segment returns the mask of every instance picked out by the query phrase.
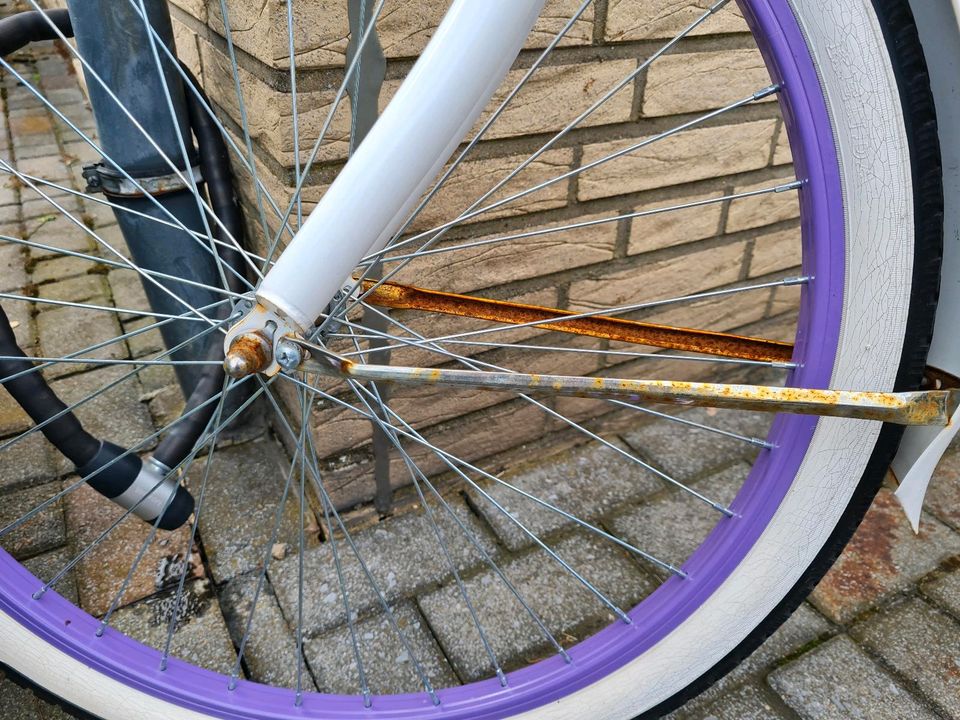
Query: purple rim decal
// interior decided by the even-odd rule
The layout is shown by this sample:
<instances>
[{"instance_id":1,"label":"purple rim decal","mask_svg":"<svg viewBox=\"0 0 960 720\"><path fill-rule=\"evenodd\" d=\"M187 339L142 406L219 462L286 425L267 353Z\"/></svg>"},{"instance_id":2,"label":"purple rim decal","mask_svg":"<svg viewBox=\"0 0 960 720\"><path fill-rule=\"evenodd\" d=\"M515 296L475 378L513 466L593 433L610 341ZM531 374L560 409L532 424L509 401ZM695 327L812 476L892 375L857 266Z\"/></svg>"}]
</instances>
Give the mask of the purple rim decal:
<instances>
[{"instance_id":1,"label":"purple rim decal","mask_svg":"<svg viewBox=\"0 0 960 720\"><path fill-rule=\"evenodd\" d=\"M227 677L171 659L166 672L158 670L160 654L110 629L101 639L94 636L99 622L51 591L38 601L30 597L40 582L0 549L0 608L39 637L100 672L148 694L202 712L234 720L310 718L349 720L374 716L407 719L429 716L444 720L491 720L537 707L595 682L643 653L680 624L713 593L741 561L771 519L796 474L816 425L816 417L778 416L772 424L770 440L783 448L763 451L732 505L738 515L721 521L700 548L684 563L689 579L671 578L630 612L633 624L615 623L570 649L571 665L555 657L509 674L509 688L501 688L496 679L438 691L442 705L434 707L425 693L375 697L373 709L366 709L358 697L307 694L300 709L294 707L292 691L246 682L229 692ZM788 0L738 0L776 82L782 84L781 104L798 175L811 181L800 190L805 274L815 279L802 294L795 358L800 365L792 374L792 383L806 387L828 386L838 343L844 273L844 211L832 200L843 197L830 121L818 77Z\"/></svg>"}]
</instances>

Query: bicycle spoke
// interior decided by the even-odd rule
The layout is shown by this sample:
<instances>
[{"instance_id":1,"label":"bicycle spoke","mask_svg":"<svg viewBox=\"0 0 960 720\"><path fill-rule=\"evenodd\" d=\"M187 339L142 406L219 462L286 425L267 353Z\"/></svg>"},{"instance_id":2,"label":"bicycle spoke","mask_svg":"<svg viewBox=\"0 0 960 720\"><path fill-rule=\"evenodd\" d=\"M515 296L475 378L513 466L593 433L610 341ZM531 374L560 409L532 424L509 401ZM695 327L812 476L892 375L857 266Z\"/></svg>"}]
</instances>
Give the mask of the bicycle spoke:
<instances>
[{"instance_id":1,"label":"bicycle spoke","mask_svg":"<svg viewBox=\"0 0 960 720\"><path fill-rule=\"evenodd\" d=\"M728 517L733 516L733 512L722 504L707 497L677 480L668 474L656 468L633 454L627 452L539 401L523 393L517 393L518 397L538 408L549 415L566 423L582 434L619 454L627 460L641 467ZM497 371L512 373L517 371L508 368L450 353L450 357L466 367L476 370L482 367ZM630 546L625 546L646 559L678 575L684 575L680 570L658 559ZM622 542L572 516L568 517L573 520L622 545ZM393 323L417 337L415 332L398 321L391 319ZM526 493L497 478L496 482L503 483L517 492ZM546 504L544 505L564 515L563 511ZM539 503L540 499L532 498Z\"/></svg>"},{"instance_id":2,"label":"bicycle spoke","mask_svg":"<svg viewBox=\"0 0 960 720\"><path fill-rule=\"evenodd\" d=\"M40 431L51 423L91 401L142 371L143 367L138 367L110 382L101 388L52 415L42 422L35 425L0 445L0 453L36 432ZM171 350L165 351L160 357L171 354L183 347L211 333L221 325L217 325L212 328L208 328L178 345ZM4 382L8 382L14 378L39 369L44 365L38 365L4 379Z\"/></svg>"},{"instance_id":3,"label":"bicycle spoke","mask_svg":"<svg viewBox=\"0 0 960 720\"><path fill-rule=\"evenodd\" d=\"M630 625L631 619L611 600L564 560L536 534L503 507L500 503L457 467L458 463L474 471L478 471L486 477L493 479L491 475L480 470L469 463L442 450L425 439L396 413L385 405L384 410L404 427L411 437L435 453L445 465L478 492L528 537L576 579L602 603L624 622ZM350 385L355 391L369 394L368 390L358 383L350 381ZM581 521L585 527L594 527L585 521ZM543 501L547 507L555 509L555 507ZM604 533L598 529L597 533Z\"/></svg>"},{"instance_id":4,"label":"bicycle spoke","mask_svg":"<svg viewBox=\"0 0 960 720\"><path fill-rule=\"evenodd\" d=\"M271 236L263 204L264 196L268 198L275 211L278 218L282 217L281 211L270 194L263 185L258 176L257 167L249 125L249 119L245 100L240 83L239 70L233 39L233 32L226 0L219 0L222 21L224 26L224 35L228 56L230 60L240 119L240 124L247 153L247 167L254 182L258 214L263 234L264 241ZM265 258L258 258L262 263L261 268L264 272L270 265ZM221 131L225 138L229 138L230 134L221 126ZM207 109L212 118L216 116L211 109ZM240 149L236 148L237 155L242 155ZM291 238L294 232L290 228ZM228 141L232 143L232 138Z\"/></svg>"},{"instance_id":5,"label":"bicycle spoke","mask_svg":"<svg viewBox=\"0 0 960 720\"><path fill-rule=\"evenodd\" d=\"M176 623L181 607L186 575L192 555L192 550L196 535L201 507L200 507L209 471L212 466L212 457L208 456L200 498L195 509L189 543L184 554L185 559L181 572L169 623L164 647L159 668L162 672L166 670L173 636L176 629ZM228 426L237 418L264 393L263 387L254 390L251 394L230 416L220 427L223 428ZM226 391L221 391L216 397L221 397L221 406L230 388L229 383L225 383ZM237 387L249 378L244 378L231 387ZM209 404L209 400L203 404Z\"/></svg>"},{"instance_id":6,"label":"bicycle spoke","mask_svg":"<svg viewBox=\"0 0 960 720\"><path fill-rule=\"evenodd\" d=\"M158 532L160 523L176 493L171 493L153 524L118 591L115 595L96 632L97 637L102 636L113 614L125 593L141 560ZM221 391L221 399L204 432L208 431L210 427L217 427L220 423L226 395L229 390L230 378L225 378ZM189 462L180 466L181 474L185 476L197 455L193 452L189 457ZM209 470L216 447L215 438L207 457L207 470ZM189 557L184 562L184 571L189 567ZM164 476L164 480L171 475L172 471ZM207 471L204 475L204 485L207 478ZM203 446L198 443L198 449Z\"/></svg>"},{"instance_id":7,"label":"bicycle spoke","mask_svg":"<svg viewBox=\"0 0 960 720\"><path fill-rule=\"evenodd\" d=\"M98 153L109 163L129 182L136 188L165 215L192 238L196 240L200 247L210 251L209 246L198 238L178 219L150 193L144 189L140 183L115 162L111 158L103 149L78 127L57 108L37 89L11 66L4 58L0 57L0 65L13 75L26 88L62 121L66 124L88 145ZM63 214L70 215L66 211L37 189L35 185L26 180L20 173L4 163L5 169L15 175L52 204ZM178 169L170 163L171 167L179 174ZM186 183L181 172L180 177L182 182ZM102 80L97 77L100 83L106 87ZM72 48L70 44L64 41L67 47ZM74 54L80 59L78 54L73 50ZM146 132L138 126L142 133ZM36 0L30 0L34 5ZM244 277L243 281L249 285ZM152 142L152 138L147 138Z\"/></svg>"},{"instance_id":8,"label":"bicycle spoke","mask_svg":"<svg viewBox=\"0 0 960 720\"><path fill-rule=\"evenodd\" d=\"M440 701L416 654L399 625L396 618L379 585L369 569L339 513L328 496L319 473L314 471L312 463L310 476L314 489L320 497L321 502L329 506L339 528L357 560L368 582L375 593L389 623L399 639L412 663L426 691L435 705L439 705ZM278 419L291 438L295 440L297 436L289 424L282 410L271 393L267 392L266 395L272 406ZM257 376L262 385L264 381Z\"/></svg>"},{"instance_id":9,"label":"bicycle spoke","mask_svg":"<svg viewBox=\"0 0 960 720\"><path fill-rule=\"evenodd\" d=\"M357 70L363 49L368 41L375 33L375 26L386 0L378 0L372 13L371 18L358 43L355 55L345 70L343 79L339 87L323 124L309 156L302 170L300 180L296 185L293 195L281 220L281 231L277 232L268 248L267 257L267 265L272 262L273 257L279 246L279 242L282 235L282 226L286 224L301 195L304 185L328 130L347 90L350 79Z\"/></svg>"},{"instance_id":10,"label":"bicycle spoke","mask_svg":"<svg viewBox=\"0 0 960 720\"><path fill-rule=\"evenodd\" d=\"M407 254L385 256L379 261L386 263L417 259L428 256L452 252L547 235L633 219L717 204L725 202L771 194L776 194L798 189L803 186L803 181L798 180L792 182L757 190L724 195L707 199L618 215L497 237L467 242L455 245L412 252ZM391 252L412 243L412 238L393 244L390 248ZM367 264L375 261L375 256L363 259L362 264Z\"/></svg>"},{"instance_id":11,"label":"bicycle spoke","mask_svg":"<svg viewBox=\"0 0 960 720\"><path fill-rule=\"evenodd\" d=\"M455 219L413 236L410 240L414 242L425 239L432 234L444 231L509 204L569 178L578 176L585 172L649 146L745 106L761 100L778 91L780 86L772 85L716 110L704 114L617 151L608 154L596 160L573 169L487 205L478 208L462 215ZM359 299L364 299L378 287L401 271L412 260L408 259L400 262L367 290L362 293ZM427 250L437 239L432 238L421 246L421 250ZM359 301L356 300L347 305L347 311Z\"/></svg>"}]
</instances>

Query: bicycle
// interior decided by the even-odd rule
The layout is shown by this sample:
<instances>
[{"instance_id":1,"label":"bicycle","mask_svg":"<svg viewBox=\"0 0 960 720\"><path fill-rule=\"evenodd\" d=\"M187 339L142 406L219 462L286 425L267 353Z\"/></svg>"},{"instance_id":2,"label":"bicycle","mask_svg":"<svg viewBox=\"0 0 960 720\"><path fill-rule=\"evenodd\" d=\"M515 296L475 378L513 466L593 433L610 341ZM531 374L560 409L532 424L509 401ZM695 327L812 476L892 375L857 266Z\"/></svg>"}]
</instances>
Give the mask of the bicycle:
<instances>
[{"instance_id":1,"label":"bicycle","mask_svg":"<svg viewBox=\"0 0 960 720\"><path fill-rule=\"evenodd\" d=\"M934 329L943 239L943 179L933 94L911 11L901 0L744 0L738 4L770 76L745 95L683 113L683 121L595 152L577 130L610 100L735 6L723 0L697 8L673 35L646 44L634 67L546 141L532 130L534 153L451 219L415 224L530 81L543 71L592 3L585 0L543 47L523 49L544 2L456 0L382 115L373 123L385 61L375 33L387 3L353 3L349 61L305 161L298 126L298 50L292 2L285 3L293 126L293 193L286 206L277 202L256 153L240 80L253 48L236 48L227 2L217 4L239 117L232 127L193 75L176 60L165 1L92 2L46 13L32 0L33 13L0 30L4 56L29 39L77 39L65 50L82 68L101 139L92 139L6 58L2 68L103 158L85 169L82 193L0 161L4 170L96 242L100 255L8 236L7 242L136 274L150 307L112 307L21 292L0 294L6 303L61 303L78 310L151 318L144 326L56 357L25 354L5 313L0 328L2 382L35 423L0 444L0 453L41 431L75 467L76 476L0 529L5 538L88 485L120 507L107 527L46 581L35 577L9 554L0 554L0 663L79 710L104 718L354 718L657 717L673 709L730 670L788 617L836 558L876 493L906 425L935 426L941 442L954 431L958 399L945 384L919 390ZM442 275L445 258L476 251L474 263L534 238L668 215L787 197L799 212L800 263L717 279L707 289L649 298L633 278L653 264L621 234L601 260L588 260L565 284L566 307L420 286L409 277ZM294 667L289 689L261 685L244 659L254 641L255 611L248 612L229 672L217 673L176 658L172 646L200 552L194 550L223 432L260 405L292 456L269 512L248 509L269 527L255 567L254 610L269 580L289 616ZM588 188L592 172L718 123L732 113L772 128L782 119L795 176L761 185L620 214L594 201L603 217L464 240L457 231L574 178ZM541 496L482 462L421 419L437 396L433 388L485 390L460 396L482 427L498 390L512 399L501 430L527 443L561 429L635 471L618 500L587 484ZM440 587L409 612L377 558L361 554L347 503L329 483L343 469L320 462L349 449L350 437L327 439L310 429L313 411L329 420L340 410L370 426L366 492L388 534L398 482L437 549L415 564L441 568ZM86 431L74 413L99 393L63 403L46 379L68 366L133 365L110 388L150 367L172 368L188 402L177 418L125 447ZM736 477L729 499L684 479L590 423L612 409L727 438L756 452L749 475ZM156 650L113 628L141 560L162 533L187 531L172 582L159 587L170 602ZM685 557L663 558L642 545L643 533L609 508L629 500L634 512L642 477L709 515L702 538ZM130 551L116 590L95 617L56 593L56 585L132 514L145 521L143 543ZM706 309L752 293L791 298L789 340L675 326L658 315L678 304ZM343 661L355 681L354 694L312 693L305 625L328 598L340 621ZM350 158L308 214L303 196L324 164L320 150L345 96L353 103ZM536 575L576 587L593 609L571 629L551 615L550 593L524 594L516 569L537 552ZM413 685L381 693L366 642L375 612L392 634ZM750 421L753 435L647 407L651 402L777 412L771 423ZM507 605L534 636L529 666L483 623ZM114 210L129 252L110 243L67 206L67 196ZM576 164L520 190L503 190L525 168L573 147ZM97 351L151 330L161 331L165 347L148 357L95 356ZM304 561L313 535L323 542L334 589L311 587ZM441 651L420 631L455 606L454 628ZM296 565L276 547L286 507L293 507ZM519 80L481 116L520 52ZM568 509L584 486L597 497L586 517ZM650 367L681 367L678 379L641 380ZM558 372L583 356L605 360L583 372ZM568 560L578 546L597 550L588 568ZM543 432L518 425L530 415L550 419ZM695 382L702 367L720 382ZM618 272L628 290L610 289Z\"/></svg>"}]
</instances>

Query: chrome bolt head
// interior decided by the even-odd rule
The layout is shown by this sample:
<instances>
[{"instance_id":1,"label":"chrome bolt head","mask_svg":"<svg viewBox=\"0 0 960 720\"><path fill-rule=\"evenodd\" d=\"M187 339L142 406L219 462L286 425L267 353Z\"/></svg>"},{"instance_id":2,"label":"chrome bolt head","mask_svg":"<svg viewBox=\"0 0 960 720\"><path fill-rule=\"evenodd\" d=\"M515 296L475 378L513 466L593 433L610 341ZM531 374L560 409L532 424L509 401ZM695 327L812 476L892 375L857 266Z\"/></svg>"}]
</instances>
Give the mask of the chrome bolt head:
<instances>
[{"instance_id":1,"label":"chrome bolt head","mask_svg":"<svg viewBox=\"0 0 960 720\"><path fill-rule=\"evenodd\" d=\"M302 350L297 344L288 339L281 339L277 344L275 351L275 359L278 365L286 372L292 372L298 369L304 359Z\"/></svg>"}]
</instances>

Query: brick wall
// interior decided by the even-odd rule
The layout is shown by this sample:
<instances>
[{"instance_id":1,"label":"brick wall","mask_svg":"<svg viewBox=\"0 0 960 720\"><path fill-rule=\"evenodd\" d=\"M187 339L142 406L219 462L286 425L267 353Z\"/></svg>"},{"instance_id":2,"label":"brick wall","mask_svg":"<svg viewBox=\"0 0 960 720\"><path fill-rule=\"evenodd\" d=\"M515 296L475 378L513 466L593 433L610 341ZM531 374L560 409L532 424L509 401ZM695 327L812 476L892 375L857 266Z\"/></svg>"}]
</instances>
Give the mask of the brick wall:
<instances>
[{"instance_id":1,"label":"brick wall","mask_svg":"<svg viewBox=\"0 0 960 720\"><path fill-rule=\"evenodd\" d=\"M438 256L401 274L400 280L424 286L573 309L587 309L690 293L789 274L800 262L797 198L786 193L549 235L501 246ZM739 110L577 176L455 229L446 244L663 206L773 185L794 178L777 103L771 99ZM665 41L693 20L714 0L597 0L463 166L410 229L422 230L453 217ZM505 191L515 191L587 163L762 88L770 81L742 17L732 3L661 59L560 144L531 165ZM260 176L281 207L287 204L293 182L293 135L284 1L228 1ZM448 394L429 388L396 392L396 408L440 444L471 459L502 453L522 444L562 437L563 424L528 404L489 393ZM302 151L310 150L343 75L348 36L346 0L299 0L295 27ZM219 0L172 0L178 54L193 67L231 130L238 133L239 115L225 46ZM640 315L659 322L788 337L799 293L783 288L670 307ZM331 482L342 504L365 498L371 487L366 476L368 425L337 408L320 406L314 414L320 451L328 457ZM389 63L381 100L385 105L428 40L449 3L445 0L388 0L378 30ZM303 196L308 210L346 160L349 132L348 103L337 115ZM579 0L551 0L497 97L502 99L579 4ZM617 374L696 378L717 368L635 360L616 369ZM604 371L624 358L566 353L538 370L582 374ZM593 401L563 399L555 405L576 420L595 423L611 406ZM401 313L404 322L435 334L468 326L462 320ZM262 248L250 176L237 169L252 236ZM411 350L394 354L398 362L435 363L438 356ZM575 347L592 341L572 337L559 339ZM424 457L428 470L441 470L437 463ZM510 336L529 339L535 331Z\"/></svg>"}]
</instances>

